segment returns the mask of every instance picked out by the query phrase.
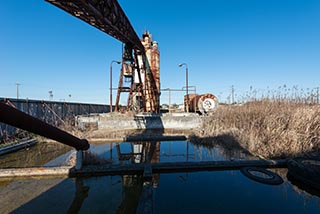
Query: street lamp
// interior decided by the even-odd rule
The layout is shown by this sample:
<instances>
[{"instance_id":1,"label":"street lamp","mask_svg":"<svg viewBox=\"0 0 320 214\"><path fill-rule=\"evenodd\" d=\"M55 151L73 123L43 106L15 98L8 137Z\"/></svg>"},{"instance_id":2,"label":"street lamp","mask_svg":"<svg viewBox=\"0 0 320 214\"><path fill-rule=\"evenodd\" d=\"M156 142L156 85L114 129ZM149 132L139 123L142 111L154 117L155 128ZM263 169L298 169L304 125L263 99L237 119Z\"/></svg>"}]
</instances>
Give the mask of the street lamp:
<instances>
[{"instance_id":1,"label":"street lamp","mask_svg":"<svg viewBox=\"0 0 320 214\"><path fill-rule=\"evenodd\" d=\"M113 60L110 64L110 112L112 112L112 64L115 63L119 64L122 62Z\"/></svg>"},{"instance_id":2,"label":"street lamp","mask_svg":"<svg viewBox=\"0 0 320 214\"><path fill-rule=\"evenodd\" d=\"M186 63L182 63L177 66L182 67L184 64L186 67L186 98L187 96L186 105L186 111L189 112L189 103L188 88L188 65Z\"/></svg>"}]
</instances>

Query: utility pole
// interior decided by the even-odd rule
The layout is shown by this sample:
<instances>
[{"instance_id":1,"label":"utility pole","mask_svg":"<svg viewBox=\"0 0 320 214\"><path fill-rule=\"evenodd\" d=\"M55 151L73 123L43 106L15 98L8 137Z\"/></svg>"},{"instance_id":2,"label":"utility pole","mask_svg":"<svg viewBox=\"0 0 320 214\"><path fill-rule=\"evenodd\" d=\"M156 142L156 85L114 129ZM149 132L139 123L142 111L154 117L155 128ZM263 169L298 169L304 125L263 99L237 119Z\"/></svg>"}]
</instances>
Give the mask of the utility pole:
<instances>
[{"instance_id":1,"label":"utility pole","mask_svg":"<svg viewBox=\"0 0 320 214\"><path fill-rule=\"evenodd\" d=\"M17 82L16 85L16 96L18 100L19 98L19 87L21 84Z\"/></svg>"},{"instance_id":2,"label":"utility pole","mask_svg":"<svg viewBox=\"0 0 320 214\"><path fill-rule=\"evenodd\" d=\"M177 66L182 67L184 64L186 68L186 99L185 106L185 110L188 114L189 110L189 101L188 86L188 66L186 63L182 63Z\"/></svg>"},{"instance_id":3,"label":"utility pole","mask_svg":"<svg viewBox=\"0 0 320 214\"><path fill-rule=\"evenodd\" d=\"M231 99L232 103L230 104L234 104L234 87L232 84L231 91Z\"/></svg>"},{"instance_id":4,"label":"utility pole","mask_svg":"<svg viewBox=\"0 0 320 214\"><path fill-rule=\"evenodd\" d=\"M171 113L170 109L171 103L171 91L169 87L169 108L168 106L169 110L169 113Z\"/></svg>"},{"instance_id":5,"label":"utility pole","mask_svg":"<svg viewBox=\"0 0 320 214\"><path fill-rule=\"evenodd\" d=\"M171 110L170 108L171 104L171 91L173 91L169 88L165 88L167 89L163 89L163 91L168 91L169 95L169 96L168 104L169 102L168 106L168 110L170 114Z\"/></svg>"},{"instance_id":6,"label":"utility pole","mask_svg":"<svg viewBox=\"0 0 320 214\"><path fill-rule=\"evenodd\" d=\"M49 100L52 101L53 99L53 91L49 91L48 94L49 92Z\"/></svg>"},{"instance_id":7,"label":"utility pole","mask_svg":"<svg viewBox=\"0 0 320 214\"><path fill-rule=\"evenodd\" d=\"M113 109L112 108L112 99L113 101L112 96L112 64L114 63L121 64L121 62L119 61L113 60L110 64L110 81L109 79L110 83L110 92L109 90L110 96L109 94L110 98L110 111L111 113Z\"/></svg>"}]
</instances>

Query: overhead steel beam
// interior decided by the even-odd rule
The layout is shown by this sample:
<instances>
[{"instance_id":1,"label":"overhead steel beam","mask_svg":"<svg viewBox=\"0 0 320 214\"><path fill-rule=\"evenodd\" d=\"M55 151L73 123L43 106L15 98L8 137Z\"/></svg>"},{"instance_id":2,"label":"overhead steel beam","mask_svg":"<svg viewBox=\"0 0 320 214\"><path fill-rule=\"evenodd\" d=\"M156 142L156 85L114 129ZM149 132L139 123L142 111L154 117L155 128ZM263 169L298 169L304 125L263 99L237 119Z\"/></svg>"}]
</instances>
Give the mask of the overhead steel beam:
<instances>
[{"instance_id":1,"label":"overhead steel beam","mask_svg":"<svg viewBox=\"0 0 320 214\"><path fill-rule=\"evenodd\" d=\"M144 53L145 50L139 38L133 28L129 20L122 9L117 0L44 0L56 6L74 16L82 20L100 30L108 34L126 44L131 44L133 48L138 50Z\"/></svg>"}]
</instances>

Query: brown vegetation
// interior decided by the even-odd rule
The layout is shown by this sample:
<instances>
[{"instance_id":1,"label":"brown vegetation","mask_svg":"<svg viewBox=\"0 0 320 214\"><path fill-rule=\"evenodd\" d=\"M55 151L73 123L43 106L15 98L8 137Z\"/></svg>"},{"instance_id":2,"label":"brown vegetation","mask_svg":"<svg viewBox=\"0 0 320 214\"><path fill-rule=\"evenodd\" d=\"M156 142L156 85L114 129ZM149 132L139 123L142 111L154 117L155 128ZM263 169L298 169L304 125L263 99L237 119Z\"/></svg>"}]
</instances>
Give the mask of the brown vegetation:
<instances>
[{"instance_id":1,"label":"brown vegetation","mask_svg":"<svg viewBox=\"0 0 320 214\"><path fill-rule=\"evenodd\" d=\"M266 158L273 158L288 157L304 155L320 151L320 105L310 105L281 101L256 101L240 105L228 106L224 106L217 110L213 116L204 118L204 125L198 135L201 140L209 137L216 138L220 136L232 136L233 143L237 142L240 146L255 155L262 156ZM231 143L227 141L225 143Z\"/></svg>"}]
</instances>

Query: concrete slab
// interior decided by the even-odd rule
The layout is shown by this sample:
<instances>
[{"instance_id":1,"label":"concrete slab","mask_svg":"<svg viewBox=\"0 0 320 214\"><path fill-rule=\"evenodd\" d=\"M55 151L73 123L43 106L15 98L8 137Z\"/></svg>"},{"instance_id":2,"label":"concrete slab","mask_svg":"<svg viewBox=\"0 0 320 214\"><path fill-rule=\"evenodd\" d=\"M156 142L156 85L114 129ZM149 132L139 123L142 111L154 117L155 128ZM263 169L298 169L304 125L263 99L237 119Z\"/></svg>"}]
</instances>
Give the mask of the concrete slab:
<instances>
[{"instance_id":1,"label":"concrete slab","mask_svg":"<svg viewBox=\"0 0 320 214\"><path fill-rule=\"evenodd\" d=\"M85 130L88 127L97 127L98 130L109 129L170 129L183 130L196 129L201 127L202 123L201 117L197 114L193 113L178 113L170 114L172 113L160 114L140 114L133 116L129 115L117 114L110 114L105 114L94 115L84 116L78 116L76 119L76 123L79 129Z\"/></svg>"}]
</instances>

